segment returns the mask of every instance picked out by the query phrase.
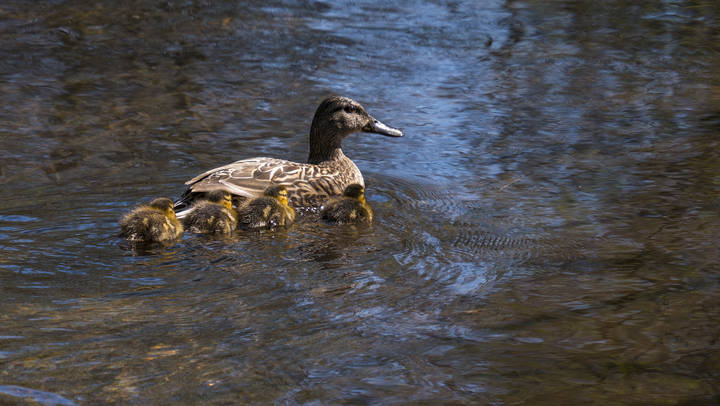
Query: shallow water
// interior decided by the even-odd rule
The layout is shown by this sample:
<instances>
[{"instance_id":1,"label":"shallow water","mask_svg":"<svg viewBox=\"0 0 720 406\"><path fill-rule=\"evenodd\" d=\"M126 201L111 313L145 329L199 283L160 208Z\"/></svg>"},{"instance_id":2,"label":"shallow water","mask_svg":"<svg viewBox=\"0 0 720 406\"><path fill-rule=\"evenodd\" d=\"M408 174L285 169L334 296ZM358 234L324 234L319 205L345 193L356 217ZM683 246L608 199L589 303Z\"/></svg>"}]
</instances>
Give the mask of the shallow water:
<instances>
[{"instance_id":1,"label":"shallow water","mask_svg":"<svg viewBox=\"0 0 720 406\"><path fill-rule=\"evenodd\" d=\"M714 2L588 2L574 1L420 2L195 2L9 1L0 6L0 290L0 403L31 402L50 404L713 404L720 401L720 236L720 16ZM310 120L318 101L332 93L358 99L377 119L406 131L401 140L356 133L343 146L363 172L376 219L371 227L331 227L307 217L286 232L239 234L223 241L189 234L172 247L144 252L127 251L116 237L118 217L136 204L158 196L179 197L184 181L207 169L245 157L269 155L304 161Z\"/></svg>"}]
</instances>

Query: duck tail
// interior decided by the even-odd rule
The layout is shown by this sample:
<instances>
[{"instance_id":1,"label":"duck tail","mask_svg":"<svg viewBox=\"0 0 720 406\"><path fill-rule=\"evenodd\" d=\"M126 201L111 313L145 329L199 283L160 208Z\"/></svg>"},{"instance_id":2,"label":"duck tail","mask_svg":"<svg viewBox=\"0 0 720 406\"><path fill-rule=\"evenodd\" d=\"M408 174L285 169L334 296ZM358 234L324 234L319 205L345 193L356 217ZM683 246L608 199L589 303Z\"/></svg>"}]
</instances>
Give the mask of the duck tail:
<instances>
[{"instance_id":1,"label":"duck tail","mask_svg":"<svg viewBox=\"0 0 720 406\"><path fill-rule=\"evenodd\" d=\"M174 202L173 208L175 212L177 217L181 218L181 213L183 213L183 217L187 214L189 207L190 209L191 204L196 198L195 194L189 188L183 192L179 199Z\"/></svg>"}]
</instances>

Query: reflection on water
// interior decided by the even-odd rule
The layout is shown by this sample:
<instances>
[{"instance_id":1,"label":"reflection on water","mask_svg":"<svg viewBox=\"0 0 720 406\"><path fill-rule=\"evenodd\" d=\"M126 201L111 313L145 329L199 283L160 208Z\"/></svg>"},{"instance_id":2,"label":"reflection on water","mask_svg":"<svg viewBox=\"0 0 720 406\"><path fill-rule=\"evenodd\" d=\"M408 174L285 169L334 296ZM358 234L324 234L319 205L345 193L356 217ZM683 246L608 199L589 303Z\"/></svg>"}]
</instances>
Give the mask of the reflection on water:
<instances>
[{"instance_id":1,"label":"reflection on water","mask_svg":"<svg viewBox=\"0 0 720 406\"><path fill-rule=\"evenodd\" d=\"M0 5L0 184L4 193L0 209L0 403L30 401L42 404L228 404L342 404L441 403L466 404L712 404L720 399L719 286L720 152L720 31L718 10L712 2L608 2L555 1L375 3L273 2L26 2L15 0ZM310 121L318 100L333 92L357 99L381 121L403 128L407 136L396 140L360 133L347 138L344 147L364 173L376 219L372 227L331 227L310 215L287 231L239 234L223 241L189 234L176 246L144 252L125 251L117 237L119 216L137 203L159 196L180 196L184 181L206 169L249 156L276 156L303 161Z\"/></svg>"}]
</instances>

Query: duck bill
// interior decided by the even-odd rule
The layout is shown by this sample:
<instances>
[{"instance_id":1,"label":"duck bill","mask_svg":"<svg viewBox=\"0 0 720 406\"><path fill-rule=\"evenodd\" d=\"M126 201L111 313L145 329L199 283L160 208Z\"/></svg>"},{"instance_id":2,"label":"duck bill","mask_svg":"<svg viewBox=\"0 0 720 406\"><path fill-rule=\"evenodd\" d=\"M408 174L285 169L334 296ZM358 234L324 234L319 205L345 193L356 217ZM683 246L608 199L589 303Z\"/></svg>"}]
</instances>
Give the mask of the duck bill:
<instances>
[{"instance_id":1,"label":"duck bill","mask_svg":"<svg viewBox=\"0 0 720 406\"><path fill-rule=\"evenodd\" d=\"M371 117L370 121L362 130L363 132L374 133L392 137L401 137L405 134L399 129L388 126L377 120Z\"/></svg>"}]
</instances>

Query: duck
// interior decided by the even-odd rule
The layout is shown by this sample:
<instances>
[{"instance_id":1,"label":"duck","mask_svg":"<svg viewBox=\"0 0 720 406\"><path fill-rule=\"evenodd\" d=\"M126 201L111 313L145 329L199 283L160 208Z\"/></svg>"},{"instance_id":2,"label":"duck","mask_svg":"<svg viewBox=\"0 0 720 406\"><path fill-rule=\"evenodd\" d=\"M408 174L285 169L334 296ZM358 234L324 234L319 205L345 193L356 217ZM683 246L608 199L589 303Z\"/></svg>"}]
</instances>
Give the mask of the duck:
<instances>
[{"instance_id":1,"label":"duck","mask_svg":"<svg viewBox=\"0 0 720 406\"><path fill-rule=\"evenodd\" d=\"M295 212L288 202L288 192L286 187L281 185L274 185L267 187L264 191L263 196L245 201L241 206L237 208L238 228L245 229L262 229L260 228L272 229L278 227L286 227L293 223L295 218Z\"/></svg>"},{"instance_id":2,"label":"duck","mask_svg":"<svg viewBox=\"0 0 720 406\"><path fill-rule=\"evenodd\" d=\"M266 188L271 185L283 185L288 193L288 198L294 207L317 207L330 197L340 195L348 184L364 184L363 176L355 163L342 152L341 144L344 138L356 132L374 133L390 137L403 137L402 130L385 125L370 115L360 103L347 97L331 96L322 101L315 112L311 125L309 136L309 154L306 163L301 163L272 157L258 157L240 160L202 173L185 182L187 188L175 204L176 210L182 211L205 193L220 189L229 192L239 201L261 196Z\"/></svg>"},{"instance_id":3,"label":"duck","mask_svg":"<svg viewBox=\"0 0 720 406\"><path fill-rule=\"evenodd\" d=\"M183 226L176 216L175 212L173 208L174 203L171 199L164 197L153 199L149 204L138 206L120 219L121 236L133 243L165 243L177 240L183 234Z\"/></svg>"},{"instance_id":4,"label":"duck","mask_svg":"<svg viewBox=\"0 0 720 406\"><path fill-rule=\"evenodd\" d=\"M237 213L232 206L232 196L229 192L222 190L216 190L207 194L207 200L202 200L198 201L192 206L192 210L182 219L184 226L187 230L195 233L214 234L230 234L237 228Z\"/></svg>"},{"instance_id":5,"label":"duck","mask_svg":"<svg viewBox=\"0 0 720 406\"><path fill-rule=\"evenodd\" d=\"M335 223L346 224L371 223L373 219L373 212L365 198L365 189L363 185L357 184L351 184L346 187L341 197L331 198L321 211L321 217L328 222Z\"/></svg>"}]
</instances>

